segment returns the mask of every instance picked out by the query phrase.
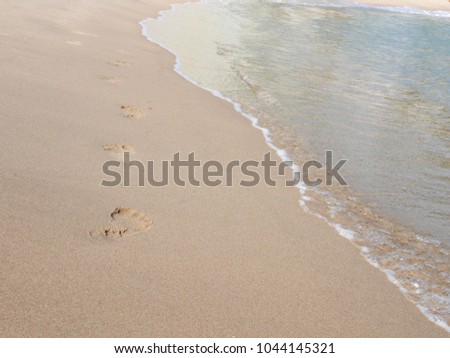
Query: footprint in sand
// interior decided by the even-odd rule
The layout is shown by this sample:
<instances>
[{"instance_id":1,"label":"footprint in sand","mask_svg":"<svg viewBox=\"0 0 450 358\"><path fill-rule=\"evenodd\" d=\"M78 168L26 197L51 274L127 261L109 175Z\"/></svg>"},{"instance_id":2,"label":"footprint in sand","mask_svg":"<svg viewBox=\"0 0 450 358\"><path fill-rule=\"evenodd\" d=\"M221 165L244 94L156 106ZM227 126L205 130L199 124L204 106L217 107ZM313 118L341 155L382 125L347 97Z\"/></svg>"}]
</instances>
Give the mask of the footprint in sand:
<instances>
[{"instance_id":1,"label":"footprint in sand","mask_svg":"<svg viewBox=\"0 0 450 358\"><path fill-rule=\"evenodd\" d=\"M98 35L87 33L79 31L72 31L73 34L75 34L83 36L94 37L98 37Z\"/></svg>"},{"instance_id":2,"label":"footprint in sand","mask_svg":"<svg viewBox=\"0 0 450 358\"><path fill-rule=\"evenodd\" d=\"M103 145L103 149L108 152L110 152L116 154L122 154L126 152L131 153L135 153L135 151L133 147L129 145L123 144L105 144L107 145Z\"/></svg>"},{"instance_id":3,"label":"footprint in sand","mask_svg":"<svg viewBox=\"0 0 450 358\"><path fill-rule=\"evenodd\" d=\"M119 79L116 78L112 76L100 76L100 79L107 81L107 82L112 84L114 85L118 85L119 81L120 83Z\"/></svg>"},{"instance_id":4,"label":"footprint in sand","mask_svg":"<svg viewBox=\"0 0 450 358\"><path fill-rule=\"evenodd\" d=\"M145 214L135 209L119 207L114 210L110 215L110 220L108 224L102 228L90 231L90 236L98 239L102 238L113 239L132 236L149 231L153 225L153 221Z\"/></svg>"},{"instance_id":5,"label":"footprint in sand","mask_svg":"<svg viewBox=\"0 0 450 358\"><path fill-rule=\"evenodd\" d=\"M123 116L128 119L132 120L141 118L145 116L145 114L143 111L136 107L128 105L122 105L121 108L123 112Z\"/></svg>"},{"instance_id":6,"label":"footprint in sand","mask_svg":"<svg viewBox=\"0 0 450 358\"><path fill-rule=\"evenodd\" d=\"M127 67L131 66L131 63L127 61L119 60L117 60L113 62L108 63L111 65L117 67L127 66Z\"/></svg>"},{"instance_id":7,"label":"footprint in sand","mask_svg":"<svg viewBox=\"0 0 450 358\"><path fill-rule=\"evenodd\" d=\"M116 160L123 161L125 160L125 153L128 153L128 155L134 154L135 150L132 146L124 144L105 144L107 145L103 145L103 149L107 152L109 152Z\"/></svg>"},{"instance_id":8,"label":"footprint in sand","mask_svg":"<svg viewBox=\"0 0 450 358\"><path fill-rule=\"evenodd\" d=\"M82 44L81 42L77 41L66 41L67 44L75 46L81 46Z\"/></svg>"}]
</instances>

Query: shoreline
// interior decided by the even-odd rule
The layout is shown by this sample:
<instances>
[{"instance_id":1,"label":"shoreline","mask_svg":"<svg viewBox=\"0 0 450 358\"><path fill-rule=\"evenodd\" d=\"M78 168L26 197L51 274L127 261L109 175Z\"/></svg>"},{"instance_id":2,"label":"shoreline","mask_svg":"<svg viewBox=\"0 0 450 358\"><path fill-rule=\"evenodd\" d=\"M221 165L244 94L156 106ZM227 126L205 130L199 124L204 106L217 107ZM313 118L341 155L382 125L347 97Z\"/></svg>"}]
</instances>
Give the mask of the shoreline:
<instances>
[{"instance_id":1,"label":"shoreline","mask_svg":"<svg viewBox=\"0 0 450 358\"><path fill-rule=\"evenodd\" d=\"M378 263L377 259L383 260L384 256L371 256L364 252L371 245L371 241L364 241L364 235L358 232L356 228L364 222L364 218L353 226L348 226L330 218L327 214L319 211L310 210L305 199L311 194L306 192L307 188L301 184L297 187L299 194L299 204L304 211L319 218L324 222L335 230L341 237L345 238L361 251L360 252L367 262L382 272L386 275L387 280L397 286L399 290L403 293L406 299L414 303L423 314L432 322L450 333L450 329L446 317L442 312L437 313L433 310L435 304L441 300L445 301L447 297L440 296L433 302L423 302L415 296L415 291L408 287L411 276L405 278L389 268ZM218 90L209 88L202 85L182 71L182 64L180 56L173 50L166 45L153 38L149 32L150 23L154 21L165 21L164 17L171 12L176 10L177 5L173 5L170 10L163 10L159 12L158 18L148 18L141 21L142 33L148 40L172 54L175 58L174 71L179 75L195 86L202 89L219 98L231 104L236 112L251 122L253 127L261 132L268 147L276 152L280 160L284 162L292 161L291 154L286 150L284 146L278 147L274 140L271 130L260 123L260 119L248 112L243 111L242 104L233 99L228 97ZM399 232L403 231L403 235L414 235L416 242L415 246L410 241L412 251L416 247L420 253L422 243L427 240L416 233L396 222L397 227L394 231ZM411 257L415 255L410 256L401 256L401 260L408 265ZM290 170L300 172L301 170L294 161L294 164L290 166ZM436 248L434 259L442 258ZM428 244L432 245L433 239L429 238ZM430 282L429 286L438 285L434 282ZM400 242L405 239L396 239ZM304 200L303 195L307 195ZM435 263L431 261L431 266ZM434 262L442 262L438 260Z\"/></svg>"},{"instance_id":2,"label":"shoreline","mask_svg":"<svg viewBox=\"0 0 450 358\"><path fill-rule=\"evenodd\" d=\"M1 72L6 95L2 99L3 141L9 150L1 160L11 170L1 176L6 198L1 214L9 220L2 221L2 269L6 295L2 302L0 334L4 337L43 336L73 337L164 336L234 336L289 337L293 336L382 337L449 336L446 332L432 323L387 280L384 274L368 264L354 247L324 222L303 211L297 204L296 189L258 187L251 190L218 188L130 188L106 189L99 186L101 163L111 158L104 148L109 143L125 143L136 149L136 158L168 159L171 153L194 151L205 158L227 162L235 158L256 158L267 151L267 146L260 134L227 103L185 81L173 71L174 57L140 35L138 22L144 17L154 16L174 1L160 1L148 3L121 1L86 1L81 5L63 5L49 14L38 10L55 4L55 0L40 0L13 6L14 1L6 1L0 8L6 16L0 28L10 55L2 60ZM111 241L92 240L87 233L103 224L115 207L137 208L150 216L155 224L147 233ZM142 113L142 118L130 121L120 110L132 106ZM25 10L32 10L18 23ZM35 157L43 159L36 166Z\"/></svg>"}]
</instances>

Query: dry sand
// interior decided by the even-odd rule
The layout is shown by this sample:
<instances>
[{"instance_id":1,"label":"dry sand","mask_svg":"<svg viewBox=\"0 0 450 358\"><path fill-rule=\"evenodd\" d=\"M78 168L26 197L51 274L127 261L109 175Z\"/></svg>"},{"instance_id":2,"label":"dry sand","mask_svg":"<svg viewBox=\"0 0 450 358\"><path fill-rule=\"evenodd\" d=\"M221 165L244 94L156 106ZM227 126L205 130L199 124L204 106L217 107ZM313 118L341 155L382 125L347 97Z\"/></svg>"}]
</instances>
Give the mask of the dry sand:
<instances>
[{"instance_id":1,"label":"dry sand","mask_svg":"<svg viewBox=\"0 0 450 358\"><path fill-rule=\"evenodd\" d=\"M296 189L260 186L254 188L132 187L105 188L100 185L102 178L101 165L125 148L133 148L135 159L170 159L175 152L189 153L193 151L203 160L260 159L268 149L260 133L226 103L184 80L173 72L174 57L145 39L138 24L145 17L154 16L171 1L92 0L76 1L44 0L3 0L0 5L0 101L1 165L0 250L1 260L0 337L82 337L281 336L365 336L447 336L446 332L432 323L387 280L384 274L368 264L354 247L320 219L304 213L297 203L299 196Z\"/></svg>"}]
</instances>

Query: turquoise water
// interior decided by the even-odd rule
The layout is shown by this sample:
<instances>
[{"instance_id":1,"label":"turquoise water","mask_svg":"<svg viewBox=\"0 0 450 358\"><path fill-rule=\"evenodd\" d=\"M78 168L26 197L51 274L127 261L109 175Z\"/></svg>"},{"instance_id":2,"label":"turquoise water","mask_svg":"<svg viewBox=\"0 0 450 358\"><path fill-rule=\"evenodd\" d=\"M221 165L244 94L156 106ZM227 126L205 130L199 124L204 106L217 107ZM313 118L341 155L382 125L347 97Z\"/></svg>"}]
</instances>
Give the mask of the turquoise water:
<instances>
[{"instance_id":1,"label":"turquoise water","mask_svg":"<svg viewBox=\"0 0 450 358\"><path fill-rule=\"evenodd\" d=\"M332 3L316 2L314 6L299 5L292 2L208 2L176 6L158 19L145 21L144 28L149 38L174 52L178 58L177 70L200 86L218 91L224 96L242 105L242 111L258 118L261 126L269 129L274 145L284 149L297 164L312 159L322 160L326 150L333 150L335 158L349 159L343 173L349 185L345 187L306 188L299 197L301 205L307 210L321 216L359 247L367 260L387 273L389 278L431 319L447 329L450 323L450 202L450 20L447 13L426 14L383 10Z\"/></svg>"}]
</instances>

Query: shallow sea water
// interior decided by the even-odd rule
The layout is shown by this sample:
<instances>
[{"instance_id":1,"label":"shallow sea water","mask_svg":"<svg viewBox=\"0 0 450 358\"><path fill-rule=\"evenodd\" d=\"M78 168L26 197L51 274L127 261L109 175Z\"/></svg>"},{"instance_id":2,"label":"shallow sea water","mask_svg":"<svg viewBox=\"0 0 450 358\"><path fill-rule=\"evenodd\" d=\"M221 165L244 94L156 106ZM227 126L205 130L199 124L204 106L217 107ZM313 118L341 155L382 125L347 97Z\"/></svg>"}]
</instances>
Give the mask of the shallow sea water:
<instances>
[{"instance_id":1,"label":"shallow sea water","mask_svg":"<svg viewBox=\"0 0 450 358\"><path fill-rule=\"evenodd\" d=\"M323 161L326 150L332 150L335 159L348 159L342 173L349 186L343 187L338 185L302 188L298 199L304 209L322 217L356 245L367 260L387 273L390 280L432 320L448 330L450 323L450 74L450 14L442 12L429 14L418 10L380 9L341 2L311 1L309 5L288 1L210 2L177 5L157 18L142 22L147 37L175 53L178 59L177 70L200 86L213 90L239 104L243 112L257 118L260 126L268 129L274 145L284 150L295 163L300 164L312 159Z\"/></svg>"}]
</instances>

